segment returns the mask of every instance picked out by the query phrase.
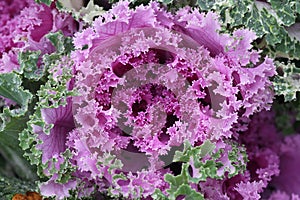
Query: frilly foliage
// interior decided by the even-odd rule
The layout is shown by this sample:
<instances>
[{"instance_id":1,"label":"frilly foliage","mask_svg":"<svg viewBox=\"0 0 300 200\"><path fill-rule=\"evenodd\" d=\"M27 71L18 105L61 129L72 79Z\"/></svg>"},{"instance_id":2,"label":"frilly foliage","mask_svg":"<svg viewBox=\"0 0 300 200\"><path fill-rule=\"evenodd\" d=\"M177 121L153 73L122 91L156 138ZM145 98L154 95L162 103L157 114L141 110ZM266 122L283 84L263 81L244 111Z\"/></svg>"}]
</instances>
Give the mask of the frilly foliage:
<instances>
[{"instance_id":1,"label":"frilly foliage","mask_svg":"<svg viewBox=\"0 0 300 200\"><path fill-rule=\"evenodd\" d=\"M59 72L59 66L65 63L62 61L63 57L66 63L69 67L69 60L67 55L70 53L73 48L70 38L64 36L59 32L55 33L52 33L47 36L52 43L56 48L56 52L49 54L44 54L43 59L44 66L50 74L47 74L46 77L47 81L41 86L37 92L38 101L35 108L34 107L35 112L30 116L30 119L27 123L27 128L19 135L20 145L24 151L26 151L25 155L30 161L30 163L38 166L38 175L43 176L42 170L47 167L47 163L43 165L41 162L41 152L35 148L38 140L37 136L33 130L33 126L35 125L43 127L44 132L47 133L51 130L52 127L45 127L45 124L41 116L41 108L55 108L61 105L66 105L66 98L75 94L72 90L68 90L68 83L71 78L72 69L64 67L64 71ZM68 163L63 163L61 168L64 172L66 176L61 176L61 181L64 182L67 178L68 174L66 172ZM70 152L66 151L63 156L67 157L70 156ZM57 77L52 75L57 73ZM31 153L26 152L30 149ZM53 163L57 160L53 159Z\"/></svg>"},{"instance_id":2,"label":"frilly foliage","mask_svg":"<svg viewBox=\"0 0 300 200\"><path fill-rule=\"evenodd\" d=\"M176 0L158 0L163 4L167 5L170 10L178 9L185 6L189 6L198 8L202 11L214 11L219 14L223 23L223 27L226 32L241 27L248 28L254 31L261 40L257 45L273 57L300 58L300 42L294 37L290 36L286 27L289 27L299 21L300 7L300 2L296 0L286 0L282 1L274 0L267 0L267 2L252 0L186 0L182 1ZM144 4L150 1L142 0L135 0L131 1L133 6ZM109 2L117 2L116 0L112 0Z\"/></svg>"},{"instance_id":3,"label":"frilly foliage","mask_svg":"<svg viewBox=\"0 0 300 200\"><path fill-rule=\"evenodd\" d=\"M300 2L296 0L285 0L281 1L275 0L260 1L256 0L186 0L182 1L176 0L160 0L158 1L167 6L171 10L177 10L185 6L195 7L203 11L213 11L219 14L222 22L222 31L230 33L236 29L242 27L250 29L254 31L258 37L255 43L256 48L262 50L264 55L267 55L274 58L279 61L283 58L292 60L295 59L300 59L300 43L299 38L293 32L299 32L296 25L298 25L300 21ZM283 68L285 73L284 77L276 77L274 83L276 95L284 95L286 101L296 100L295 99L296 92L300 90L296 84L298 75L297 68L293 67L292 63L285 65L281 63L279 67ZM132 0L132 6L143 4L150 1L140 0ZM117 2L113 0L110 2Z\"/></svg>"},{"instance_id":4,"label":"frilly foliage","mask_svg":"<svg viewBox=\"0 0 300 200\"><path fill-rule=\"evenodd\" d=\"M34 135L29 134L31 128L26 127L26 124L37 123L41 118L38 106L46 102L40 101L39 105L35 108L36 112L32 117L31 115L34 111L34 107L37 101L36 91L39 94L46 94L49 89L50 85L54 85L58 91L65 91L66 83L56 82L49 74L48 70L53 68L60 59L71 51L72 47L71 39L63 37L61 32L56 33L52 33L47 36L57 50L55 53L49 55L47 54L42 56L42 64L39 69L36 64L40 58L40 51L24 51L19 54L20 70L9 73L0 74L0 95L16 103L16 104L9 107L3 104L1 110L1 119L0 142L1 146L0 151L0 159L5 158L7 165L0 165L0 175L16 176L25 180L29 180L33 181L37 179L35 167L31 166L23 156L24 150L28 150L37 139ZM14 193L28 192L30 188L25 185L21 187L24 183L18 179L10 181L10 179L0 179L0 197L7 199ZM31 161L31 164L36 164L40 161L36 157L42 155L38 151L32 149L34 153L32 154L25 153ZM48 102L56 102L55 96L44 98ZM67 76L69 73L62 73ZM10 170L12 174L6 172ZM62 181L66 178L61 177ZM18 139L20 139L21 148ZM1 190L1 187L6 188Z\"/></svg>"},{"instance_id":5,"label":"frilly foliage","mask_svg":"<svg viewBox=\"0 0 300 200\"><path fill-rule=\"evenodd\" d=\"M181 169L181 173L179 175L165 174L165 181L169 183L170 187L167 191L168 195L164 195L161 191L157 190L152 196L154 199L167 200L176 200L180 195L184 195L185 199L189 199L191 200L195 199L204 200L204 195L194 190L191 185L195 184L199 184L199 182L208 180L207 178L219 179L224 178L226 172L229 178L245 170L245 164L243 164L247 162L247 157L245 151L245 149L234 144L231 144L232 150L228 154L229 160L232 165L235 166L235 170L232 171L227 168L220 174L217 172L223 167L223 163L218 161L224 151L225 150L221 148L216 151L216 145L210 141L205 141L202 145L193 147L187 142L184 143L184 149L182 152L177 150L172 161L182 163ZM243 159L241 160L238 158L242 155ZM193 167L190 169L192 163ZM196 176L191 174L197 174Z\"/></svg>"},{"instance_id":6,"label":"frilly foliage","mask_svg":"<svg viewBox=\"0 0 300 200\"><path fill-rule=\"evenodd\" d=\"M257 45L264 49L269 54L276 57L299 58L300 52L300 44L297 39L289 36L288 31L284 28L290 26L296 22L296 18L300 13L300 5L298 1L292 0L279 1L275 0L268 0L268 3L259 1L247 0L240 0L236 1L230 0L220 1L198 0L196 4L200 7L201 10L214 10L220 14L223 22L227 29L234 29L238 27L243 26L252 30L256 33L258 37L263 40Z\"/></svg>"}]
</instances>

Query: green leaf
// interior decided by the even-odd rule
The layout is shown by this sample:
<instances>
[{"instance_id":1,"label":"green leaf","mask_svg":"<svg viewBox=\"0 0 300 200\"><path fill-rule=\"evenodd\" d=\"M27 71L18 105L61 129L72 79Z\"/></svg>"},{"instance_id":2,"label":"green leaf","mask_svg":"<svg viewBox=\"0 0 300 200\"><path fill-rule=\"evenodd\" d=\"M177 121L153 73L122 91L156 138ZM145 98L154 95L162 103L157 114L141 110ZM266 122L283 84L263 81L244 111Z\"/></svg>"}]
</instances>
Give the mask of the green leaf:
<instances>
[{"instance_id":1,"label":"green leaf","mask_svg":"<svg viewBox=\"0 0 300 200\"><path fill-rule=\"evenodd\" d=\"M26 126L26 122L28 121L28 116L23 116L25 117L11 118L7 123L5 129L6 130L1 131L0 134L0 142L1 142L7 145L4 146L10 146L11 148L15 148L19 146L18 135Z\"/></svg>"},{"instance_id":2,"label":"green leaf","mask_svg":"<svg viewBox=\"0 0 300 200\"><path fill-rule=\"evenodd\" d=\"M159 1L165 4L169 4L173 2L173 0L161 0Z\"/></svg>"},{"instance_id":3,"label":"green leaf","mask_svg":"<svg viewBox=\"0 0 300 200\"><path fill-rule=\"evenodd\" d=\"M157 197L160 199L166 199L176 200L177 196L184 195L186 199L204 199L204 196L200 193L191 188L191 184L199 184L199 182L208 180L207 178L219 179L223 178L226 174L231 177L245 170L246 168L247 159L245 149L241 147L234 143L227 142L224 149L216 149L216 144L210 141L204 141L202 145L194 147L187 141L184 142L184 151L176 151L172 162L177 162L182 163L181 169L181 173L176 176L172 174L165 174L165 181L169 183L170 187L167 191L168 195L167 197L157 190L152 196ZM224 166L222 162L226 156L229 162ZM189 169L192 169L192 176L190 173ZM239 158L243 157L243 159Z\"/></svg>"},{"instance_id":4,"label":"green leaf","mask_svg":"<svg viewBox=\"0 0 300 200\"><path fill-rule=\"evenodd\" d=\"M169 200L176 200L177 197L181 195L185 195L185 199L193 200L194 199L204 200L204 196L198 192L191 188L191 186L189 182L189 178L190 176L188 170L188 164L186 163L185 162L182 166L181 174L176 176L175 176L171 174L166 174L165 177L165 181L169 183L170 185L170 189L167 190Z\"/></svg>"},{"instance_id":5,"label":"green leaf","mask_svg":"<svg viewBox=\"0 0 300 200\"><path fill-rule=\"evenodd\" d=\"M23 157L23 153L24 153L20 147L13 148L9 146L7 146L7 144L0 141L1 148L0 150L1 156L2 154L8 164L10 169L9 170L13 171L15 175L16 175L24 180L36 180L37 178L35 171L35 168L29 164L29 162Z\"/></svg>"},{"instance_id":6,"label":"green leaf","mask_svg":"<svg viewBox=\"0 0 300 200\"><path fill-rule=\"evenodd\" d=\"M278 70L279 70L284 74L278 75L276 76L273 81L274 90L276 95L283 95L284 97L284 101L287 102L291 101L296 100L296 92L300 92L300 69L296 67L294 63L290 63L284 64L286 63L275 62L275 66L276 65Z\"/></svg>"},{"instance_id":7,"label":"green leaf","mask_svg":"<svg viewBox=\"0 0 300 200\"><path fill-rule=\"evenodd\" d=\"M189 143L190 142L185 141L184 145L184 149L183 152L177 151L175 153L173 160L173 162L188 162L193 155L198 155L200 159L209 154L215 149L215 144L207 140L201 145L196 147L192 147Z\"/></svg>"},{"instance_id":8,"label":"green leaf","mask_svg":"<svg viewBox=\"0 0 300 200\"><path fill-rule=\"evenodd\" d=\"M49 6L50 5L52 5L50 4L56 0L34 0L38 3L44 3Z\"/></svg>"},{"instance_id":9,"label":"green leaf","mask_svg":"<svg viewBox=\"0 0 300 200\"><path fill-rule=\"evenodd\" d=\"M10 121L12 117L19 117L24 116L24 115L28 110L28 105L32 98L32 94L27 90L23 90L25 89L21 86L21 79L17 74L13 73L7 73L3 74L0 74L0 97L2 96L15 102L16 104L9 107L8 106L4 104L2 108L2 113L0 113L0 131L1 131L5 130L6 124Z\"/></svg>"},{"instance_id":10,"label":"green leaf","mask_svg":"<svg viewBox=\"0 0 300 200\"><path fill-rule=\"evenodd\" d=\"M177 196L182 195L183 195L186 197L183 199L188 200L196 200L194 199L200 200L204 200L204 196L201 194L197 192L188 185L186 184L184 184L180 186L179 187L176 193Z\"/></svg>"},{"instance_id":11,"label":"green leaf","mask_svg":"<svg viewBox=\"0 0 300 200\"><path fill-rule=\"evenodd\" d=\"M0 95L4 97L12 100L22 106L27 106L30 99L31 99L32 95L28 91L24 91L21 85L22 82L20 78L17 74L13 73L3 73L5 74L0 74Z\"/></svg>"},{"instance_id":12,"label":"green leaf","mask_svg":"<svg viewBox=\"0 0 300 200\"><path fill-rule=\"evenodd\" d=\"M296 15L299 12L296 7L299 2L294 0L268 0L274 10L284 26L289 26L294 23L295 23Z\"/></svg>"},{"instance_id":13,"label":"green leaf","mask_svg":"<svg viewBox=\"0 0 300 200\"><path fill-rule=\"evenodd\" d=\"M162 193L161 190L157 189L155 191L151 196L153 199L158 200L168 200L167 196Z\"/></svg>"},{"instance_id":14,"label":"green leaf","mask_svg":"<svg viewBox=\"0 0 300 200\"><path fill-rule=\"evenodd\" d=\"M0 176L0 199L6 200L11 199L12 199L13 195L17 193L22 193L24 194L28 191L37 191L37 185L35 184L33 180L29 181L26 181L14 178L9 177L9 178L4 176Z\"/></svg>"},{"instance_id":15,"label":"green leaf","mask_svg":"<svg viewBox=\"0 0 300 200\"><path fill-rule=\"evenodd\" d=\"M65 37L61 31L57 31L59 32L51 33L50 33L45 36L49 39L56 49L56 50L55 54L51 54L54 55L58 54L61 55L66 55L70 53L74 48L71 37Z\"/></svg>"},{"instance_id":16,"label":"green leaf","mask_svg":"<svg viewBox=\"0 0 300 200\"><path fill-rule=\"evenodd\" d=\"M39 51L28 51L24 52L20 52L18 57L18 61L20 64L20 71L19 73L23 74L25 78L37 81L38 80L44 75L44 68L38 68L38 61L40 57L41 52Z\"/></svg>"},{"instance_id":17,"label":"green leaf","mask_svg":"<svg viewBox=\"0 0 300 200\"><path fill-rule=\"evenodd\" d=\"M28 119L28 116L23 116L25 117L12 118L9 123L7 123L5 128L4 130L0 132L0 150L1 154L10 165L11 169L18 177L28 180L35 180L36 178L35 168L31 166L27 160L23 157L24 152L22 150L19 146L19 141L18 139L19 135L26 126L26 123Z\"/></svg>"},{"instance_id":18,"label":"green leaf","mask_svg":"<svg viewBox=\"0 0 300 200\"><path fill-rule=\"evenodd\" d=\"M9 120L11 121L7 123L5 128L4 130L0 132L0 151L1 155L5 158L6 162L9 163L11 169L18 177L29 180L34 180L37 178L35 174L36 174L35 170L23 156L24 152L22 150L19 146L19 139L18 141L19 133L26 127L26 123L28 119L28 116L23 116L25 117L13 118Z\"/></svg>"}]
</instances>

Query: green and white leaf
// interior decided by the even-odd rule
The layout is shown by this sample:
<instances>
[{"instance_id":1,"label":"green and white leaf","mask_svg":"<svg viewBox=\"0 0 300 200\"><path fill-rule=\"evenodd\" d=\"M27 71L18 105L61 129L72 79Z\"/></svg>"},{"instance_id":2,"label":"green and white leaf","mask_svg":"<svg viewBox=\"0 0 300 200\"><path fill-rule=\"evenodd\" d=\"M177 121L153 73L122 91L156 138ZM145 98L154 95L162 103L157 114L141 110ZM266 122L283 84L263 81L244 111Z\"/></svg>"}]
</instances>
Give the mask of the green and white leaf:
<instances>
[{"instance_id":1,"label":"green and white leaf","mask_svg":"<svg viewBox=\"0 0 300 200\"><path fill-rule=\"evenodd\" d=\"M44 68L38 68L38 61L40 57L41 52L39 51L26 51L24 52L20 52L18 57L18 61L20 64L20 71L18 71L18 73L23 74L24 77L31 80L38 81L44 74Z\"/></svg>"},{"instance_id":2,"label":"green and white leaf","mask_svg":"<svg viewBox=\"0 0 300 200\"><path fill-rule=\"evenodd\" d=\"M290 63L286 64L279 62L275 62L276 65L279 70L283 72L283 75L276 75L273 81L274 88L276 95L283 95L284 97L285 102L287 102L296 100L296 92L300 92L300 69L296 67L294 63Z\"/></svg>"},{"instance_id":3,"label":"green and white leaf","mask_svg":"<svg viewBox=\"0 0 300 200\"><path fill-rule=\"evenodd\" d=\"M163 200L167 199L174 200L180 195L184 195L186 199L204 199L204 195L200 193L191 188L191 184L197 184L202 181L206 181L208 177L209 178L218 179L224 178L226 172L229 177L235 176L236 174L241 173L246 169L247 158L244 147L240 147L233 143L231 144L226 144L231 146L231 150L228 151L227 154L232 167L228 168L223 168L223 164L219 161L221 154L225 151L222 149L216 150L216 146L213 142L209 141L205 141L202 145L194 147L191 146L187 140L184 144L184 151L176 151L174 156L173 161L174 162L182 163L181 169L181 173L179 175L167 174L165 176L165 181L169 183L170 187L167 191L168 195L164 195L160 190L156 190L152 197ZM189 171L189 167L192 165L193 167L193 174L198 174L192 176ZM233 166L234 170L231 170ZM221 170L223 173L220 174Z\"/></svg>"},{"instance_id":4,"label":"green and white leaf","mask_svg":"<svg viewBox=\"0 0 300 200\"><path fill-rule=\"evenodd\" d=\"M105 11L103 8L93 3L95 2L92 0L89 1L86 7L83 6L83 1L79 2L81 1L62 0L59 0L59 1L63 8L61 9L66 12L71 13L74 18L79 21L83 21L85 24L86 25L90 25L94 20L96 18L103 14Z\"/></svg>"}]
</instances>

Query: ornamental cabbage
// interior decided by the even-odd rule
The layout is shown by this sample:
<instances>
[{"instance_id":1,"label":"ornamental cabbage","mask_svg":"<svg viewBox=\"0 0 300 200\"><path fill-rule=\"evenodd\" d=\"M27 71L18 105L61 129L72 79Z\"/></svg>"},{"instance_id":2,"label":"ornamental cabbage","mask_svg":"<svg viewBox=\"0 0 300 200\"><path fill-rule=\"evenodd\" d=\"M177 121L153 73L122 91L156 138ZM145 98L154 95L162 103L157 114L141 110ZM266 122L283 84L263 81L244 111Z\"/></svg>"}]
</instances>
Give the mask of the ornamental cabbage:
<instances>
[{"instance_id":1,"label":"ornamental cabbage","mask_svg":"<svg viewBox=\"0 0 300 200\"><path fill-rule=\"evenodd\" d=\"M247 157L238 133L245 132L250 117L255 113L269 109L274 97L269 78L276 74L272 59L260 57L259 51L253 50L251 43L257 38L252 31L245 29L235 30L232 35L221 33L217 15L211 12L201 14L198 10L187 7L181 9L175 13L168 12L156 2L130 9L127 0L114 5L112 9L98 17L91 26L75 34L74 42L75 48L70 57L65 57L53 68L54 78L65 90L60 100L64 103L53 107L54 102L40 104L26 131L20 137L23 148L31 151L27 156L38 166L40 175L49 180L40 184L41 193L46 196L55 196L59 200L76 193L77 198L87 196L96 191L104 193L112 197L123 197L127 199L158 199L203 198L214 199L221 195L223 199L235 199L255 194L253 198L258 199L262 190L270 180L271 176L278 173L276 166L278 159L270 150L259 151L249 157L254 163L257 157L265 158L266 165L257 167L260 171L257 179L250 181L249 174L242 174L247 165ZM219 182L220 179L229 180L227 186L231 188L220 194L210 183ZM40 101L52 95L53 91L40 93ZM61 72L71 68L69 77L63 76ZM72 89L76 92L75 96L65 94Z\"/></svg>"}]
</instances>

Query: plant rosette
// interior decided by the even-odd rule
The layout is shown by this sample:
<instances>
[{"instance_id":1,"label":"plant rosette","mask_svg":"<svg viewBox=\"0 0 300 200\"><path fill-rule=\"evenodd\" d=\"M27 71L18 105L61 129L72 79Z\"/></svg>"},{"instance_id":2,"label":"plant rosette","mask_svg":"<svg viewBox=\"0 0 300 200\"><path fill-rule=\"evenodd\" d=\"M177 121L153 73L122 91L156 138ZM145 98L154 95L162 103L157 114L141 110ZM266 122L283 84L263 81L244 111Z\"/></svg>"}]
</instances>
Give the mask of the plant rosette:
<instances>
[{"instance_id":1,"label":"plant rosette","mask_svg":"<svg viewBox=\"0 0 300 200\"><path fill-rule=\"evenodd\" d=\"M129 8L129 1L116 3L113 8L96 19L91 26L76 34L74 40L75 49L71 54L71 58L66 58L55 67L55 79L66 83L64 89L77 91L75 96L62 95L64 105L40 104L37 112L30 122L28 130L23 133L20 139L27 142L27 149L31 148L32 153L27 155L39 166L40 174L50 179L40 185L41 194L47 196L56 196L59 200L69 196L77 190L76 197L88 196L95 190L106 193L112 197L124 197L128 199L153 199L204 198L206 187L199 188L201 182L211 179L223 179L234 176L245 170L247 160L244 148L236 143L237 131L245 129L241 122L246 123L251 115L262 110L269 109L273 98L270 79L276 72L272 59L260 57L258 51L252 49L251 43L256 37L253 32L243 29L237 30L231 35L221 33L217 15L210 12L205 14L188 7L181 9L173 14L160 7L158 3L152 2L146 6L139 6L134 9ZM70 76L61 81L62 72L71 68ZM39 96L41 101L50 91Z\"/></svg>"}]
</instances>

